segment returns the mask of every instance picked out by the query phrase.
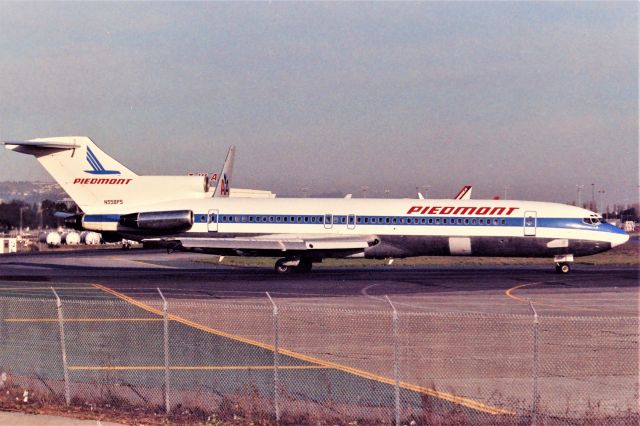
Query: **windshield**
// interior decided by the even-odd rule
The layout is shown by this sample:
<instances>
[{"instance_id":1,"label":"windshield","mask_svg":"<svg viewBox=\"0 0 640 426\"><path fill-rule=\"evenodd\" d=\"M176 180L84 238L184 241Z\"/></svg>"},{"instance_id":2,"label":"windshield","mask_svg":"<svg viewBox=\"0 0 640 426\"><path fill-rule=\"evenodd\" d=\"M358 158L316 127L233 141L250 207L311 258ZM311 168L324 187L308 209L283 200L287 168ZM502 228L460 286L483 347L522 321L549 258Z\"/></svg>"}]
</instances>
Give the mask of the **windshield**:
<instances>
[{"instance_id":1,"label":"windshield","mask_svg":"<svg viewBox=\"0 0 640 426\"><path fill-rule=\"evenodd\" d=\"M599 217L595 215L591 215L590 217L583 218L583 222L586 224L591 225L597 225L602 223L602 219Z\"/></svg>"}]
</instances>

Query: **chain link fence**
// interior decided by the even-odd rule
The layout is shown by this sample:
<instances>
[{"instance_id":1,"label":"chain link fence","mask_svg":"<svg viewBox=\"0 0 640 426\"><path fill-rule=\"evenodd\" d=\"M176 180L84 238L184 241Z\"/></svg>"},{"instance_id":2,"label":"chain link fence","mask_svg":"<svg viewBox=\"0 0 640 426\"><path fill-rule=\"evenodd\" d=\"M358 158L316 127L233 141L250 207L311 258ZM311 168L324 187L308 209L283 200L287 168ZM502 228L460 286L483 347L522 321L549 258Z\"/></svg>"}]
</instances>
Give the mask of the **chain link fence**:
<instances>
[{"instance_id":1,"label":"chain link fence","mask_svg":"<svg viewBox=\"0 0 640 426\"><path fill-rule=\"evenodd\" d=\"M51 399L67 405L107 404L125 409L156 407L167 412L187 407L224 416L237 411L283 423L320 423L330 421L390 424L638 424L638 317L569 317L537 315L532 304L531 315L501 315L421 312L398 309L388 297L379 307L363 309L337 304L322 298L303 302L273 298L269 295L251 300L194 300L168 297L158 290L157 297L133 298L112 291L113 298L60 298L52 287L50 298L0 297L0 370L16 385L50 395Z\"/></svg>"}]
</instances>

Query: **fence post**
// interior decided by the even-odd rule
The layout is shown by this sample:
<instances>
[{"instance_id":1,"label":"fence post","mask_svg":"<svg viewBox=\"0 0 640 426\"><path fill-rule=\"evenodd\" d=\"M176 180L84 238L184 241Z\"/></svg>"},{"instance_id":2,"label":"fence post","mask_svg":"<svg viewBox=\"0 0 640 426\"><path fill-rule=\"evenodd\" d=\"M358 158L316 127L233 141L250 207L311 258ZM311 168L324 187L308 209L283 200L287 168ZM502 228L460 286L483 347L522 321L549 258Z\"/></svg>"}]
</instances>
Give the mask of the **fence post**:
<instances>
[{"instance_id":1,"label":"fence post","mask_svg":"<svg viewBox=\"0 0 640 426\"><path fill-rule=\"evenodd\" d=\"M53 287L50 287L56 299L57 312L58 316L59 328L60 342L62 355L63 369L64 378L65 398L66 405L69 406L70 404L70 396L69 379L67 359L65 338L63 310L61 300Z\"/></svg>"},{"instance_id":2,"label":"fence post","mask_svg":"<svg viewBox=\"0 0 640 426\"><path fill-rule=\"evenodd\" d=\"M278 308L268 291L266 294L273 307L273 320L274 342L274 406L276 419L276 423L280 421L280 412L279 401L280 397L279 392L279 376L278 372L279 368L279 329L278 312Z\"/></svg>"},{"instance_id":3,"label":"fence post","mask_svg":"<svg viewBox=\"0 0 640 426\"><path fill-rule=\"evenodd\" d=\"M533 390L532 413L531 424L534 426L537 424L537 418L539 406L538 372L539 334L539 322L537 313L531 301L529 302L534 315L533 320Z\"/></svg>"},{"instance_id":4,"label":"fence post","mask_svg":"<svg viewBox=\"0 0 640 426\"><path fill-rule=\"evenodd\" d=\"M398 319L398 313L395 307L389 297L386 294L385 297L392 309L393 314L392 315L393 342L394 352L394 378L395 382L394 386L395 396L395 425L400 426L400 385L399 371L400 367L399 362L399 342Z\"/></svg>"},{"instance_id":5,"label":"fence post","mask_svg":"<svg viewBox=\"0 0 640 426\"><path fill-rule=\"evenodd\" d=\"M163 294L161 290L158 287L157 290L161 297L163 302L163 316L164 330L163 334L164 338L164 365L165 381L164 385L165 395L165 409L167 414L171 413L170 412L170 402L169 398L170 386L169 353L169 337L168 314L168 303Z\"/></svg>"}]
</instances>

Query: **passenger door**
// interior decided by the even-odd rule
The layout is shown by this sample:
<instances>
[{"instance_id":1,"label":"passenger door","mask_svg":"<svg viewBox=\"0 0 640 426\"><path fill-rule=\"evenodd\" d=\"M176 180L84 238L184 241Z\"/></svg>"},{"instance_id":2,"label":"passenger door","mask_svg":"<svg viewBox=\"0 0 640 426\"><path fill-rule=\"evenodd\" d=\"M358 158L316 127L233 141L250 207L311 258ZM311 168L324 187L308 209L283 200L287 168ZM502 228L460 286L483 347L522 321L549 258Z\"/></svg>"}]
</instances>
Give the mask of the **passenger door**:
<instances>
[{"instance_id":1,"label":"passenger door","mask_svg":"<svg viewBox=\"0 0 640 426\"><path fill-rule=\"evenodd\" d=\"M524 216L524 236L536 236L537 218L537 211L525 211Z\"/></svg>"},{"instance_id":2,"label":"passenger door","mask_svg":"<svg viewBox=\"0 0 640 426\"><path fill-rule=\"evenodd\" d=\"M211 232L217 232L218 230L218 210L209 210L207 223L208 231Z\"/></svg>"}]
</instances>

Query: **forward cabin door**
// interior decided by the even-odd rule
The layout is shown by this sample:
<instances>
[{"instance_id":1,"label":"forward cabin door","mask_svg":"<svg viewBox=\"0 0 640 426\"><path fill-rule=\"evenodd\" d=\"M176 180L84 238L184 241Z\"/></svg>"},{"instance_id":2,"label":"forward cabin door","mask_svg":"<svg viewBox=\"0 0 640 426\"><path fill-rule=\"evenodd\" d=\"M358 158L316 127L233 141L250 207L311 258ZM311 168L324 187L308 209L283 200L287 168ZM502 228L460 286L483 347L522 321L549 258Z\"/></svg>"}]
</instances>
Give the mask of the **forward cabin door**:
<instances>
[{"instance_id":1,"label":"forward cabin door","mask_svg":"<svg viewBox=\"0 0 640 426\"><path fill-rule=\"evenodd\" d=\"M217 232L218 230L218 210L209 210L207 223L209 232Z\"/></svg>"},{"instance_id":2,"label":"forward cabin door","mask_svg":"<svg viewBox=\"0 0 640 426\"><path fill-rule=\"evenodd\" d=\"M347 217L347 229L351 229L349 230L355 229L356 225L356 215L354 214L349 214Z\"/></svg>"},{"instance_id":3,"label":"forward cabin door","mask_svg":"<svg viewBox=\"0 0 640 426\"><path fill-rule=\"evenodd\" d=\"M537 211L525 211L524 216L524 236L536 236L537 216Z\"/></svg>"}]
</instances>

